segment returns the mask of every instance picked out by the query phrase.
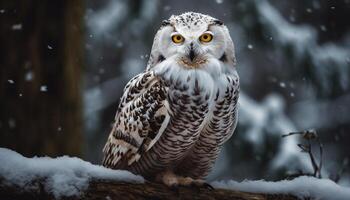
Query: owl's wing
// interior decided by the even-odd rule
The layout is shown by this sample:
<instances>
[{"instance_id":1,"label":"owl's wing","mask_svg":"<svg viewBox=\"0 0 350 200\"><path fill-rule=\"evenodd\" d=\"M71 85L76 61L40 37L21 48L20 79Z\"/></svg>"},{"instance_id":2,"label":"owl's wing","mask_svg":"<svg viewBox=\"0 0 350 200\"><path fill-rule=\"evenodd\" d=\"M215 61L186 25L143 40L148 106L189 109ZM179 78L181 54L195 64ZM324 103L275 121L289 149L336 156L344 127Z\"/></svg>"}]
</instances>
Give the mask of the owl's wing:
<instances>
[{"instance_id":1,"label":"owl's wing","mask_svg":"<svg viewBox=\"0 0 350 200\"><path fill-rule=\"evenodd\" d=\"M117 111L113 127L103 151L104 152L103 165L112 168L124 168L136 161L141 157L143 153L147 151L153 146L165 129L169 121L170 116L165 106L166 102L166 87L163 81L152 72L150 70L133 77L126 86Z\"/></svg>"}]
</instances>

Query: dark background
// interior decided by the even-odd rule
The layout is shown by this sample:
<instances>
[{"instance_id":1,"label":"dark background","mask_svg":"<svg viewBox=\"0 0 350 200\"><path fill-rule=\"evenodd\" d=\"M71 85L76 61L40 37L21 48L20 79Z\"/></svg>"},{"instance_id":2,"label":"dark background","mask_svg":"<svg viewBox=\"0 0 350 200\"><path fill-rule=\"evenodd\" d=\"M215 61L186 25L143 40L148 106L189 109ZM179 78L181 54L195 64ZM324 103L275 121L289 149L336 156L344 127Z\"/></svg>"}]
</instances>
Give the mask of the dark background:
<instances>
[{"instance_id":1,"label":"dark background","mask_svg":"<svg viewBox=\"0 0 350 200\"><path fill-rule=\"evenodd\" d=\"M10 148L28 156L59 156L64 154L81 157L93 163L99 163L102 155L101 151L108 135L123 87L131 77L144 70L155 34L163 19L188 11L200 12L223 20L229 29L235 44L238 63L237 68L241 78L241 91L238 129L233 137L229 140L208 179L282 179L301 170L306 173L313 171L307 154L301 153L297 144L304 141L297 136L282 138L281 134L314 128L322 141L324 154L322 173L324 177L335 177L340 174L340 184L349 185L350 123L350 0L333 1L329 0L292 1L268 0L237 0L197 1L179 0L175 1L145 0L134 1L112 0L49 0L0 0L0 147ZM313 144L317 159L318 144Z\"/></svg>"}]
</instances>

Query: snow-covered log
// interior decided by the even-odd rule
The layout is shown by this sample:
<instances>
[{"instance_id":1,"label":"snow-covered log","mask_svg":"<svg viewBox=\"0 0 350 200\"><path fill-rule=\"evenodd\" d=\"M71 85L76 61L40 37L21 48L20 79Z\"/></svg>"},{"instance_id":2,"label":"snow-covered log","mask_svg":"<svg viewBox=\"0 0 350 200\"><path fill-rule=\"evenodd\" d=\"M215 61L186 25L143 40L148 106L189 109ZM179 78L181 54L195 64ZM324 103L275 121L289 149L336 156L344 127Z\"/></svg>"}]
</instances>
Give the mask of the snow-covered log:
<instances>
[{"instance_id":1,"label":"snow-covered log","mask_svg":"<svg viewBox=\"0 0 350 200\"><path fill-rule=\"evenodd\" d=\"M158 183L152 183L145 180L141 177L133 174L127 171L119 170L113 170L89 163L80 159L66 156L56 158L42 157L27 158L9 149L0 148L0 199L107 199L105 200L116 199L120 200L127 199L225 199L256 200L270 200L281 199L286 200L309 199L334 199L341 200L349 199L350 195L350 188L342 187L329 180L323 180L307 177L300 177L293 180L275 182L257 181L246 181L242 182L228 181L219 181L211 183L215 189L194 187L178 187L174 189Z\"/></svg>"}]
</instances>

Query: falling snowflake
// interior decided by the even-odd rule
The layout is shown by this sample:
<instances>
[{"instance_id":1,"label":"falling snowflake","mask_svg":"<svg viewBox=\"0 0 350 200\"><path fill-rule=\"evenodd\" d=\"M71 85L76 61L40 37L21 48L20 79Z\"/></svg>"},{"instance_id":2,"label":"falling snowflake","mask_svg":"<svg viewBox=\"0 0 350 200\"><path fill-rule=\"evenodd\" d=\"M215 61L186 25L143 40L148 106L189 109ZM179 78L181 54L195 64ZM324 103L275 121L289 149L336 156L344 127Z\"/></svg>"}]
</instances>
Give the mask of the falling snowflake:
<instances>
[{"instance_id":1,"label":"falling snowflake","mask_svg":"<svg viewBox=\"0 0 350 200\"><path fill-rule=\"evenodd\" d=\"M51 50L54 49L49 45L47 45L47 48Z\"/></svg>"},{"instance_id":2,"label":"falling snowflake","mask_svg":"<svg viewBox=\"0 0 350 200\"><path fill-rule=\"evenodd\" d=\"M281 88L285 88L286 86L287 85L283 82L280 82L279 85Z\"/></svg>"},{"instance_id":3,"label":"falling snowflake","mask_svg":"<svg viewBox=\"0 0 350 200\"><path fill-rule=\"evenodd\" d=\"M8 122L9 128L12 129L16 127L16 123L15 119L11 118L8 120Z\"/></svg>"},{"instance_id":4,"label":"falling snowflake","mask_svg":"<svg viewBox=\"0 0 350 200\"><path fill-rule=\"evenodd\" d=\"M117 47L119 48L123 47L123 42L119 41L117 43Z\"/></svg>"},{"instance_id":5,"label":"falling snowflake","mask_svg":"<svg viewBox=\"0 0 350 200\"><path fill-rule=\"evenodd\" d=\"M248 46L248 49L253 49L253 45L252 44L248 44L247 48Z\"/></svg>"},{"instance_id":6,"label":"falling snowflake","mask_svg":"<svg viewBox=\"0 0 350 200\"><path fill-rule=\"evenodd\" d=\"M168 11L172 9L171 8L169 5L165 5L167 6L164 6L163 10L164 8L164 11Z\"/></svg>"},{"instance_id":7,"label":"falling snowflake","mask_svg":"<svg viewBox=\"0 0 350 200\"><path fill-rule=\"evenodd\" d=\"M92 50L93 49L91 44L86 43L85 45L85 49L88 50Z\"/></svg>"},{"instance_id":8,"label":"falling snowflake","mask_svg":"<svg viewBox=\"0 0 350 200\"><path fill-rule=\"evenodd\" d=\"M8 81L10 84L14 84L15 82L13 80L9 79Z\"/></svg>"},{"instance_id":9,"label":"falling snowflake","mask_svg":"<svg viewBox=\"0 0 350 200\"><path fill-rule=\"evenodd\" d=\"M21 30L22 28L22 24L16 24L12 25L12 30Z\"/></svg>"},{"instance_id":10,"label":"falling snowflake","mask_svg":"<svg viewBox=\"0 0 350 200\"><path fill-rule=\"evenodd\" d=\"M47 92L47 86L46 85L42 85L40 88L40 91L43 92Z\"/></svg>"},{"instance_id":11,"label":"falling snowflake","mask_svg":"<svg viewBox=\"0 0 350 200\"><path fill-rule=\"evenodd\" d=\"M217 5L218 4L222 4L224 0L216 0Z\"/></svg>"},{"instance_id":12,"label":"falling snowflake","mask_svg":"<svg viewBox=\"0 0 350 200\"><path fill-rule=\"evenodd\" d=\"M325 25L321 25L320 28L324 33L325 31L326 33L327 29Z\"/></svg>"},{"instance_id":13,"label":"falling snowflake","mask_svg":"<svg viewBox=\"0 0 350 200\"><path fill-rule=\"evenodd\" d=\"M25 75L25 80L29 82L33 80L34 75L32 71L28 71Z\"/></svg>"}]
</instances>

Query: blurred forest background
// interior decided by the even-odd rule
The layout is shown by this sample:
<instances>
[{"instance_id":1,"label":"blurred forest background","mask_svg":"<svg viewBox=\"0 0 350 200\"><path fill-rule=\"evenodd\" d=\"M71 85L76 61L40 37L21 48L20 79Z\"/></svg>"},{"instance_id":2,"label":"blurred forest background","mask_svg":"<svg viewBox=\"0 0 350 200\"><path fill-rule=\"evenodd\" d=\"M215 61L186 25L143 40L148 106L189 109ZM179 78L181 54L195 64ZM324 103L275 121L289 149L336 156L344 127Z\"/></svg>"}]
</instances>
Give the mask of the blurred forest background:
<instances>
[{"instance_id":1,"label":"blurred forest background","mask_svg":"<svg viewBox=\"0 0 350 200\"><path fill-rule=\"evenodd\" d=\"M196 0L192 1L184 0L98 0L42 0L0 0L0 147L10 148L28 156L43 155L54 156L65 155L78 156L93 163L100 163L103 146L108 136L123 87L130 78L145 69L154 36L162 21L174 14L180 14L186 11L196 11L221 19L228 27L235 44L238 63L237 67L241 81L241 91L238 128L225 147L208 179L262 179L272 180L281 179L299 171L312 172L312 167L307 154L301 152L297 145L301 142L299 137L282 138L282 134L314 128L324 144L323 166L322 172L325 177L334 177L341 171L340 184L350 185L350 86L350 0L296 0L292 1L268 0Z\"/></svg>"}]
</instances>

